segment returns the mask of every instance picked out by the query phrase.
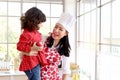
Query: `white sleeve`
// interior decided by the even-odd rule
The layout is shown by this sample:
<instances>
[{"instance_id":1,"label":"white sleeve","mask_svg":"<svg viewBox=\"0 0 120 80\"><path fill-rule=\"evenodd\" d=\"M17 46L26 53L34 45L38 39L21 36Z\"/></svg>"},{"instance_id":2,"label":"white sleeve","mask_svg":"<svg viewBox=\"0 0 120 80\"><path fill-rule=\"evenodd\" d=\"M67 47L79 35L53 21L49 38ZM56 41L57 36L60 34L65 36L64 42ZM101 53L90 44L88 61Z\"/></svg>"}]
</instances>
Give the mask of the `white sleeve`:
<instances>
[{"instance_id":1,"label":"white sleeve","mask_svg":"<svg viewBox=\"0 0 120 80\"><path fill-rule=\"evenodd\" d=\"M70 68L70 60L69 59L71 58L63 56L62 57L62 74L70 74L71 73Z\"/></svg>"}]
</instances>

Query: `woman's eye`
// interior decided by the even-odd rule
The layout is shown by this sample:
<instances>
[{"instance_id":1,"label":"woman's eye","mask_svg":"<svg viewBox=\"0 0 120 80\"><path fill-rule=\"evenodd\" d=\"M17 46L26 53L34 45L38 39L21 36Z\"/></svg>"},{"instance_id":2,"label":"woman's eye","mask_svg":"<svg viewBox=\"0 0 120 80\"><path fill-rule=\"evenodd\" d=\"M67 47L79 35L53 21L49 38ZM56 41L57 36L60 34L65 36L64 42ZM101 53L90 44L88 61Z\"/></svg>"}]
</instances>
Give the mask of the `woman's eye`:
<instances>
[{"instance_id":1,"label":"woman's eye","mask_svg":"<svg viewBox=\"0 0 120 80\"><path fill-rule=\"evenodd\" d=\"M57 28L57 26L54 27Z\"/></svg>"},{"instance_id":2,"label":"woman's eye","mask_svg":"<svg viewBox=\"0 0 120 80\"><path fill-rule=\"evenodd\" d=\"M61 31L63 31L63 29L58 29Z\"/></svg>"}]
</instances>

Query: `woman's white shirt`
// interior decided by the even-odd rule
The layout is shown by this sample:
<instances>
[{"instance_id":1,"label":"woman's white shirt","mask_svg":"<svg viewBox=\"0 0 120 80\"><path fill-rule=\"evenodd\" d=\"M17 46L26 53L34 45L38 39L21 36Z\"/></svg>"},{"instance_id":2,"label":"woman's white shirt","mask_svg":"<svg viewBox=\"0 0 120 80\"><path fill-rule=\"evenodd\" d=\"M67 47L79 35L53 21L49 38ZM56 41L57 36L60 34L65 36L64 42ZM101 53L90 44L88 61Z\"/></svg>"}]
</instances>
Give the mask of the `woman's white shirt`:
<instances>
[{"instance_id":1,"label":"woman's white shirt","mask_svg":"<svg viewBox=\"0 0 120 80\"><path fill-rule=\"evenodd\" d=\"M71 73L70 68L70 60L69 59L71 58L64 56L62 56L62 74L70 74Z\"/></svg>"}]
</instances>

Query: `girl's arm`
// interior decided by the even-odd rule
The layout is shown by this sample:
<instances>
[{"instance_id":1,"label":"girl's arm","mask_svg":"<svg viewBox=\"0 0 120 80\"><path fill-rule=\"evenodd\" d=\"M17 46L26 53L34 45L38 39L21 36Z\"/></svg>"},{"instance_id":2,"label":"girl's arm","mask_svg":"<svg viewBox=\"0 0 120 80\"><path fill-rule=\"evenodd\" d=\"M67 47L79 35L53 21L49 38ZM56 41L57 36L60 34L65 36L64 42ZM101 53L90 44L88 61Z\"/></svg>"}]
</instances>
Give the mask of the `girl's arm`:
<instances>
[{"instance_id":1,"label":"girl's arm","mask_svg":"<svg viewBox=\"0 0 120 80\"><path fill-rule=\"evenodd\" d=\"M30 56L37 56L38 52L39 50L40 52L43 48L42 44L41 42L41 46L37 46L36 43L36 41L31 48L31 51L29 53L21 51L20 55L21 59L23 55Z\"/></svg>"},{"instance_id":2,"label":"girl's arm","mask_svg":"<svg viewBox=\"0 0 120 80\"><path fill-rule=\"evenodd\" d=\"M26 33L26 35L24 32L22 35L21 33L19 40L17 44L17 50L22 51L28 53L31 51L31 46L32 42L31 44L32 40L32 39L31 35L30 35Z\"/></svg>"},{"instance_id":3,"label":"girl's arm","mask_svg":"<svg viewBox=\"0 0 120 80\"><path fill-rule=\"evenodd\" d=\"M34 42L33 44L32 37L31 35L26 33L27 34L24 33L23 35L22 33L19 39L19 42L17 44L17 50L28 53L32 50L39 51L41 51L42 46L37 46L36 44L38 43Z\"/></svg>"}]
</instances>

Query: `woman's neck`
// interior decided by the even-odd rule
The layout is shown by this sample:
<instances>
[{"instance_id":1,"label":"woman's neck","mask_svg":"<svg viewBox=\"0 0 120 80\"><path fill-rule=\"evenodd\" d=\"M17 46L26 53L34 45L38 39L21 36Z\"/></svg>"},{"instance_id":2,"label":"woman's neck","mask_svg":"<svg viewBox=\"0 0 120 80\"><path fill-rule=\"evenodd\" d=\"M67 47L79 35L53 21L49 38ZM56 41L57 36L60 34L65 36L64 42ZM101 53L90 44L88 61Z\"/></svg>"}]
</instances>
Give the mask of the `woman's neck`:
<instances>
[{"instance_id":1,"label":"woman's neck","mask_svg":"<svg viewBox=\"0 0 120 80\"><path fill-rule=\"evenodd\" d=\"M59 40L54 40L53 46L56 47L59 42Z\"/></svg>"}]
</instances>

